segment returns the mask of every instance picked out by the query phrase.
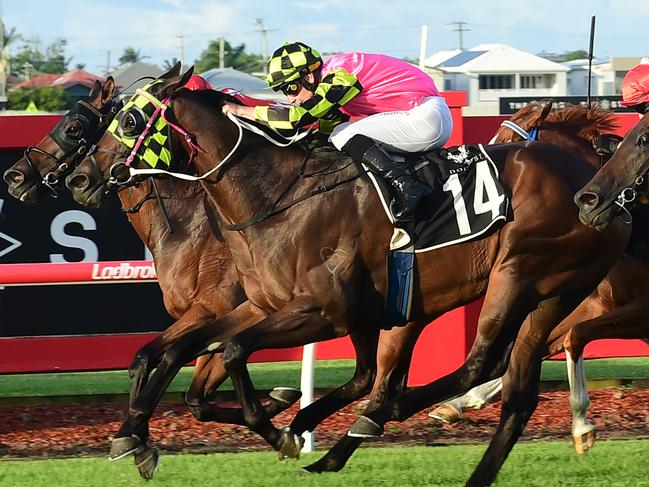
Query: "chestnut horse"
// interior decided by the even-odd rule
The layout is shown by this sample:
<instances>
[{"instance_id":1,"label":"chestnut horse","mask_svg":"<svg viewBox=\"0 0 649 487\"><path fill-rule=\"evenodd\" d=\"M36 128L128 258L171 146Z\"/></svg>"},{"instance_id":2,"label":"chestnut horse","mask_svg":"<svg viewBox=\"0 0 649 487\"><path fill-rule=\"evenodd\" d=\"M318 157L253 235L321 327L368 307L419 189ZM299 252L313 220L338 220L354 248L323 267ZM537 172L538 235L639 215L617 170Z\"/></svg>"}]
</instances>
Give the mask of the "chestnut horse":
<instances>
[{"instance_id":1,"label":"chestnut horse","mask_svg":"<svg viewBox=\"0 0 649 487\"><path fill-rule=\"evenodd\" d=\"M166 309L177 321L137 352L129 368L131 384L130 399L137 397L152 371L170 345L183 335L229 311L245 300L230 254L217 224L217 218L202 189L197 183L184 183L182 194L177 193L177 183L173 185L174 192L170 191L170 181L161 180L156 182L151 178L138 186L119 193L123 207L134 209L126 213L134 228L153 255ZM86 154L88 148L98 141L121 106L116 97L114 80L109 77L103 86L96 81L87 101L83 101L65 115L52 131L35 146L27 149L24 156L5 172L4 178L12 195L22 201L33 203L48 193L58 193L66 172L71 172ZM186 394L186 400L193 414L201 421L215 421L242 424L241 410L218 408L207 401L227 376L219 355L198 358L192 382ZM142 476L150 480L158 463L157 451L146 445L148 431L144 427L139 433L143 446L135 453L135 461ZM267 413L273 416L293 404L299 397L299 391L287 388L272 391ZM189 215L185 209L188 204L193 209Z\"/></svg>"},{"instance_id":2,"label":"chestnut horse","mask_svg":"<svg viewBox=\"0 0 649 487\"><path fill-rule=\"evenodd\" d=\"M151 414L165 387L184 363L210 350L223 351L223 359L249 423L279 451L287 447L292 432L274 427L261 407L245 365L254 350L301 345L349 334L363 340L373 340L387 321L384 307L386 288L385 262L392 228L371 185L344 157L324 161L295 146L278 148L259 135L245 132L233 117L225 117L219 108L235 99L220 92L191 92L181 89L192 71L164 79L139 96L153 101L173 129L171 138L184 148L184 157L194 156L192 161L223 222L232 230L224 233L248 300L227 314L178 340L166 354L135 402L115 439L119 448L137 445L134 435ZM411 321L420 327L447 311L485 295L475 342L462 368L429 385L408 392L361 417L350 431L351 440L315 470L336 469L346 460L360 438L381 435L385 421L403 420L420 410L505 373L501 424L468 484L482 485L491 483L536 406L541 361L549 332L594 289L624 248L630 229L620 221L604 232L595 232L581 225L571 201L575 190L594 174L590 165L555 146L540 143L492 146L486 149L511 193L512 219L488 237L417 255L417 272ZM71 191L96 201L106 189L138 181L124 162L130 150L108 133L99 142L97 152L85 160L66 181ZM223 333L236 325L246 329L224 340ZM305 178L305 167L329 170L311 173L317 177ZM278 200L289 202L277 208Z\"/></svg>"},{"instance_id":3,"label":"chestnut horse","mask_svg":"<svg viewBox=\"0 0 649 487\"><path fill-rule=\"evenodd\" d=\"M572 435L577 453L583 453L592 448L595 437L595 425L586 420L587 409L590 404L583 369L583 349L591 341L607 338L633 338L646 339L649 335L649 260L646 254L633 252L636 248L637 240L646 238L637 234L634 223L630 253L622 256L591 295L578 306L552 333L548 342L549 353L554 354L562 350L565 345L569 381L571 390L570 403L573 412ZM595 144L617 128L614 114L600 109L571 106L551 111L551 101L532 103L517 112L501 126L492 140L493 143L504 143L529 139L530 134L535 134L535 139L553 143L589 161L598 169L607 158L600 155L595 149ZM433 416L448 420L447 414L453 414L455 407L441 407Z\"/></svg>"}]
</instances>

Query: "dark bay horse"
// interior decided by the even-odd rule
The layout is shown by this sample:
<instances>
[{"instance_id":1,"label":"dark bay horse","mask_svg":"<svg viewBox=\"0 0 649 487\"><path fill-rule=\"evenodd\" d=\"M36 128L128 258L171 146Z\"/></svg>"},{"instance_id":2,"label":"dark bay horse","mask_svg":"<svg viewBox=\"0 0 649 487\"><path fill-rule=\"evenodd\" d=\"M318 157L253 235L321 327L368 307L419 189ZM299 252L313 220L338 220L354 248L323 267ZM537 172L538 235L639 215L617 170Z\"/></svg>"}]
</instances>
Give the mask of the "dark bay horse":
<instances>
[{"instance_id":1,"label":"dark bay horse","mask_svg":"<svg viewBox=\"0 0 649 487\"><path fill-rule=\"evenodd\" d=\"M166 309L177 321L138 351L129 368L131 384L130 401L138 396L148 377L170 345L183 335L229 311L245 300L229 251L218 227L218 220L200 185L196 183L176 183L170 192L170 181L149 179L120 193L123 207L135 209L126 213L134 228L153 255ZM57 126L35 146L27 149L24 156L5 172L4 178L12 195L22 201L34 203L50 192L60 190L66 172L71 172L82 159L90 146L99 140L121 105L116 101L113 78L108 78L104 85L96 82L88 99L63 116ZM186 400L193 414L200 420L243 424L240 410L219 408L208 402L212 394L227 376L219 354L198 357L192 382L186 394ZM146 445L148 430L139 431L142 447L135 453L135 461L142 476L151 479L158 462L157 452ZM270 416L279 413L299 399L299 391L283 388L272 392L267 409ZM159 194L169 225L161 214L162 209L154 194ZM183 191L177 192L177 184L183 185Z\"/></svg>"},{"instance_id":2,"label":"dark bay horse","mask_svg":"<svg viewBox=\"0 0 649 487\"><path fill-rule=\"evenodd\" d=\"M87 100L80 100L36 147L27 147L22 158L4 172L3 177L8 186L9 194L25 203L34 203L47 194L55 196L64 188L64 179L83 158L91 145L98 141L121 106L117 99L113 97L115 86L113 78L109 76L103 86L99 81L95 81Z\"/></svg>"},{"instance_id":3,"label":"dark bay horse","mask_svg":"<svg viewBox=\"0 0 649 487\"><path fill-rule=\"evenodd\" d=\"M649 261L645 254L633 255L623 254L596 289L552 332L548 341L548 353L554 354L565 349L567 353L568 376L571 388L570 402L573 412L572 434L575 447L578 453L583 453L592 448L595 437L595 426L586 419L587 409L590 403L583 368L583 351L585 346L592 341L605 338L635 338L646 339L649 335ZM535 134L535 139L553 143L587 160L598 169L609 157L603 157L595 148L601 137L606 137L617 128L614 114L601 109L572 106L551 110L551 101L530 104L515 113L497 132L492 140L493 144L518 141ZM435 416L454 413L454 408L442 408Z\"/></svg>"},{"instance_id":4,"label":"dark bay horse","mask_svg":"<svg viewBox=\"0 0 649 487\"><path fill-rule=\"evenodd\" d=\"M233 303L242 301L240 285L234 280L232 261L218 227L218 220L197 183L179 183L186 186L179 191L177 182L148 179L119 193L123 207L136 210L127 213L136 231L153 254L167 309L178 320L155 340L138 351L129 372L132 381L131 400L136 397L165 350L175 341L195 328L234 307ZM377 371L376 343L369 341L362 344L356 371L349 383L318 400L298 414L290 429L299 433L314 429L319 422L341 407L371 391L374 397L393 387L405 388L410 356L421 327L411 326L385 333L379 348L379 366ZM107 128L105 123L100 133L90 130L92 124L79 125L75 111L70 111L57 126L62 135L55 140L50 134L27 153L33 153L29 160L21 159L6 173L6 178L16 197L29 193L33 201L46 193L32 190L33 185L42 184L38 173L51 170L50 159L59 159L60 165L72 170L86 152L80 150L70 151L70 157L59 156L60 143L71 145L79 141L85 146L94 144ZM220 360L220 353L211 358L199 356L193 380L186 397L193 414L201 421L216 421L240 424L245 423L239 410L218 408L205 402L226 376ZM149 433L144 426L138 433L140 443L136 452L136 463L144 478L151 478L157 464L157 452L145 444ZM271 392L271 400L266 409L270 417L297 401L297 391L281 388ZM111 81L93 91L89 103L100 111L111 102L115 85ZM398 356L392 352L397 341L403 354ZM161 204L152 197L154 191L160 194ZM77 190L76 197L83 203L88 203L87 198L80 198ZM170 224L164 223L163 211ZM199 237L189 233L198 231Z\"/></svg>"},{"instance_id":5,"label":"dark bay horse","mask_svg":"<svg viewBox=\"0 0 649 487\"><path fill-rule=\"evenodd\" d=\"M603 230L637 198L643 204L647 203L646 189L647 173L649 169L649 117L645 115L633 129L629 131L608 163L598 171L594 177L575 195L575 202L578 206L580 211L579 216L583 223L599 230Z\"/></svg>"},{"instance_id":6,"label":"dark bay horse","mask_svg":"<svg viewBox=\"0 0 649 487\"><path fill-rule=\"evenodd\" d=\"M271 424L259 403L245 365L250 354L259 349L301 345L348 334L366 340L376 336L385 321L385 260L392 229L368 180L355 177L357 169L341 158L331 180L295 178L304 172L306 162L321 168L323 160L311 160L300 147L277 148L258 135L239 132L240 128L219 111L222 104L233 99L221 93L191 92L181 89L189 74L155 84L146 97L173 101L165 116L189 136L177 137L189 155L193 143L201 148L192 160L199 175L209 176L202 181L225 224L236 230L224 233L249 300L212 323L182 338L170 348L131 409L116 438L130 438L147 419L166 385L182 364L210 349L223 350L223 360L243 406L246 418L270 443L281 449L287 433ZM605 233L591 231L580 224L572 204L572 193L593 174L591 165L552 145L540 143L496 146L486 149L512 194L512 219L490 237L417 255L417 289L413 307L413 323L422 326L449 310L485 295L476 340L464 366L446 377L408 393L359 419L342 447L314 470L339 469L362 437L380 435L384 421L401 420L426 407L506 372L501 423L483 460L469 481L472 486L491 483L536 406L541 357L550 331L595 287L621 252L628 237L628 227L618 222ZM128 152L114 137L104 136L92 161L87 159L67 181L72 191L103 191L108 181L123 185L131 176L123 162ZM272 211L279 195L296 203L271 217L242 228L235 224ZM221 343L223 330L245 322L244 330ZM212 171L217 162L226 160L219 172Z\"/></svg>"}]
</instances>

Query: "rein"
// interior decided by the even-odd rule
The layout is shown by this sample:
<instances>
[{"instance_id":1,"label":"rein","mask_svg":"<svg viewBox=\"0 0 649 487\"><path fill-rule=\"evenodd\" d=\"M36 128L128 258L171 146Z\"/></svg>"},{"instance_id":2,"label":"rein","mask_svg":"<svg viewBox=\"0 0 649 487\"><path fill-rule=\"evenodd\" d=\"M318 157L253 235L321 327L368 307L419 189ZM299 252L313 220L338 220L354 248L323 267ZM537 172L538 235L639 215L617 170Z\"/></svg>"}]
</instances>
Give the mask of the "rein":
<instances>
[{"instance_id":1,"label":"rein","mask_svg":"<svg viewBox=\"0 0 649 487\"><path fill-rule=\"evenodd\" d=\"M319 186L315 190L280 206L276 206L291 188L302 178L314 176L319 173L304 174L310 155L310 151L308 151L304 158L300 169L296 175L285 189L275 201L272 208L258 216L252 217L238 224L223 224L222 228L229 231L236 231L244 229L282 212L297 204L310 198L327 192L339 186L354 180L361 176L361 171L352 176L336 182L330 185Z\"/></svg>"},{"instance_id":2,"label":"rein","mask_svg":"<svg viewBox=\"0 0 649 487\"><path fill-rule=\"evenodd\" d=\"M278 147L286 147L306 137L311 131L307 130L288 139L280 136L285 142L278 141L265 132L254 125L236 117L231 112L225 116L238 127L237 140L230 152L217 164L201 176L196 176L153 168L139 169L131 166L137 156L137 152L159 116L163 118L169 127L183 136L190 149L189 166L197 152L206 153L194 140L192 136L180 126L170 121L166 116L166 111L169 107L170 98L160 101L144 90L137 90L137 94L145 97L157 107L154 111L125 161L114 163L109 170L109 178L105 183L109 190L113 186L119 186L123 188L132 183L134 178L139 175L144 176L165 175L188 181L200 181L208 178L226 164L240 147L245 129L261 136ZM361 172L332 184L320 186L311 192L282 205L277 206L287 193L300 179L317 175L320 171L309 174L304 173L311 153L307 151L300 168L295 176L276 199L270 210L237 224L223 225L224 229L232 231L242 230L290 208L307 199L329 191L360 177ZM151 191L155 192L155 196L162 208L167 226L171 230L166 213L156 186L153 182L153 187L142 200L132 207L122 210L128 213L136 213L145 202L153 198ZM115 173L116 169L122 166L128 167L129 177L125 180L120 180ZM106 152L119 155L127 154L98 148L96 152ZM98 165L94 157L94 153L89 153L93 163L98 170Z\"/></svg>"}]
</instances>

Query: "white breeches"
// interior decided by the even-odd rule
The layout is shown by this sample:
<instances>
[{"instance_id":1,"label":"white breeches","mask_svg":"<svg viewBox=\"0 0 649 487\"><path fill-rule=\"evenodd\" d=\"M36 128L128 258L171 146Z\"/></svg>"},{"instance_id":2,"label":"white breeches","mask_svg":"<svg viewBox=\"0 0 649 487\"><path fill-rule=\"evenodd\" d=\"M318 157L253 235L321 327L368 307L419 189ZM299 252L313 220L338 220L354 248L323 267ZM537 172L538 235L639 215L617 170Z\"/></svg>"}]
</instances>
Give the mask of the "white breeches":
<instances>
[{"instance_id":1,"label":"white breeches","mask_svg":"<svg viewBox=\"0 0 649 487\"><path fill-rule=\"evenodd\" d=\"M361 134L387 145L386 149L398 152L419 152L444 146L451 134L453 126L450 110L442 97L429 97L421 104L407 111L385 112L378 113L355 121L343 123L336 127L328 140L339 150L355 135Z\"/></svg>"}]
</instances>

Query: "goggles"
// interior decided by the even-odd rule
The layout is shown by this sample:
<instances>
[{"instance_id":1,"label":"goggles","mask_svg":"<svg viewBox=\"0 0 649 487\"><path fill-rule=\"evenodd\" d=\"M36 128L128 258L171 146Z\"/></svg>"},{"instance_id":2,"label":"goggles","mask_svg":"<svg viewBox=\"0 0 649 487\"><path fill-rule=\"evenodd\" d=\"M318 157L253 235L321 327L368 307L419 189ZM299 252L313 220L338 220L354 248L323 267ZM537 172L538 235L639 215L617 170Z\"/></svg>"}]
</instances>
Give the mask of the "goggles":
<instances>
[{"instance_id":1,"label":"goggles","mask_svg":"<svg viewBox=\"0 0 649 487\"><path fill-rule=\"evenodd\" d=\"M279 89L284 95L289 96L293 96L297 95L300 91L301 90L301 86L297 81L293 81L293 82L286 83L283 85L279 87Z\"/></svg>"}]
</instances>

